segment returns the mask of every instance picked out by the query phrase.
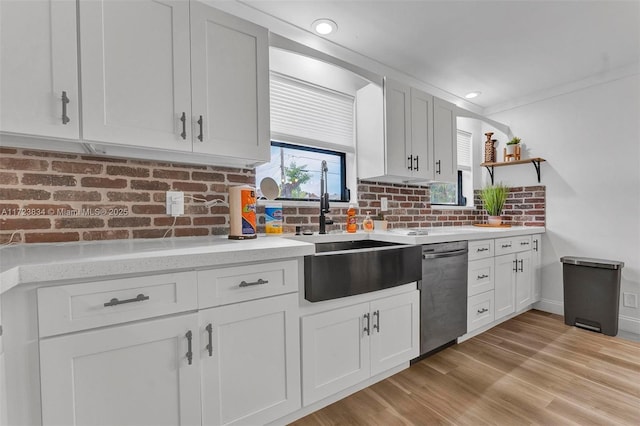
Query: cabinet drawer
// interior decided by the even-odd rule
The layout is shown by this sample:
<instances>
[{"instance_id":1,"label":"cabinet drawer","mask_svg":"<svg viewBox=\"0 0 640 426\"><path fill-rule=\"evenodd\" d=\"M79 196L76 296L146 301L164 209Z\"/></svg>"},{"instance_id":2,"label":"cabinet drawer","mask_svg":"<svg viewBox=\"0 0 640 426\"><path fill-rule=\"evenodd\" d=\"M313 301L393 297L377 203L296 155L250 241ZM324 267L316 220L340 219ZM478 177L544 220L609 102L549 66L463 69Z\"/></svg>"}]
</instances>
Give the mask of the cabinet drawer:
<instances>
[{"instance_id":1,"label":"cabinet drawer","mask_svg":"<svg viewBox=\"0 0 640 426\"><path fill-rule=\"evenodd\" d=\"M468 262L468 296L472 296L478 294L494 289L494 258L490 258L486 259L482 259Z\"/></svg>"},{"instance_id":2,"label":"cabinet drawer","mask_svg":"<svg viewBox=\"0 0 640 426\"><path fill-rule=\"evenodd\" d=\"M481 327L494 321L494 291L492 290L487 292L475 295L468 298L467 329L467 333Z\"/></svg>"},{"instance_id":3,"label":"cabinet drawer","mask_svg":"<svg viewBox=\"0 0 640 426\"><path fill-rule=\"evenodd\" d=\"M505 254L509 254L519 252L530 250L532 246L530 234L525 236L520 236L504 238L496 239L495 242L495 255L497 256Z\"/></svg>"},{"instance_id":4,"label":"cabinet drawer","mask_svg":"<svg viewBox=\"0 0 640 426\"><path fill-rule=\"evenodd\" d=\"M195 272L178 273L92 282L41 288L37 289L39 331L40 337L76 331L191 310L197 309L197 290Z\"/></svg>"},{"instance_id":5,"label":"cabinet drawer","mask_svg":"<svg viewBox=\"0 0 640 426\"><path fill-rule=\"evenodd\" d=\"M197 272L199 308L203 308L239 302L298 291L298 260L289 260L287 261L263 263L258 264L208 270Z\"/></svg>"},{"instance_id":6,"label":"cabinet drawer","mask_svg":"<svg viewBox=\"0 0 640 426\"><path fill-rule=\"evenodd\" d=\"M468 254L468 258L471 262L471 260L481 259L491 257L494 255L494 240L480 240L478 241L469 241L468 246L469 253Z\"/></svg>"}]
</instances>

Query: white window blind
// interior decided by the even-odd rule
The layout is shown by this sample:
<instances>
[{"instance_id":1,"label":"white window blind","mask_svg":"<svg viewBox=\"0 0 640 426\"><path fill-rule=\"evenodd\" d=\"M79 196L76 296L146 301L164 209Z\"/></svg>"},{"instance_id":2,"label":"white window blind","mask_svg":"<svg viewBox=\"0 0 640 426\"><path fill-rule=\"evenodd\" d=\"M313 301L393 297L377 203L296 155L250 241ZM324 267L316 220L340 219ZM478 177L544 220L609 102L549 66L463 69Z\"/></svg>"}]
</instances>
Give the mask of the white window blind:
<instances>
[{"instance_id":1,"label":"white window blind","mask_svg":"<svg viewBox=\"0 0 640 426\"><path fill-rule=\"evenodd\" d=\"M342 152L354 152L354 136L353 131L354 111L354 97L272 72L270 79L270 96L271 130L273 139L284 138L291 142L301 142L305 144L323 148L335 148L340 145Z\"/></svg>"},{"instance_id":2,"label":"white window blind","mask_svg":"<svg viewBox=\"0 0 640 426\"><path fill-rule=\"evenodd\" d=\"M461 130L457 130L457 152L458 170L471 170L472 166L471 151L471 146L472 134L468 132Z\"/></svg>"}]
</instances>

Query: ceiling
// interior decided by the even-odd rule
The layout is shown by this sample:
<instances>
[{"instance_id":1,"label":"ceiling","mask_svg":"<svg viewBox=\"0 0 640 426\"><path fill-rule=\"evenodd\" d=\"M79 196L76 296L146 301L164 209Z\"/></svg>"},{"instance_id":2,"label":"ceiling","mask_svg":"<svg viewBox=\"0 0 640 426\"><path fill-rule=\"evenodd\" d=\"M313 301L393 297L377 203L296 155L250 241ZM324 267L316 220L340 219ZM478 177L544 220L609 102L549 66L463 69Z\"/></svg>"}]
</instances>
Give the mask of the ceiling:
<instances>
[{"instance_id":1,"label":"ceiling","mask_svg":"<svg viewBox=\"0 0 640 426\"><path fill-rule=\"evenodd\" d=\"M585 79L602 80L623 70L629 75L640 71L640 0L619 1L607 0L600 1L580 0L545 1L510 0L497 1L481 0L469 1L447 0L397 1L362 0L340 1L316 1L240 0L247 6L309 32L313 21L320 18L330 18L338 24L338 31L323 38L460 98L470 91L482 91L481 95L470 102L483 109L499 106L543 92L547 93Z\"/></svg>"}]
</instances>

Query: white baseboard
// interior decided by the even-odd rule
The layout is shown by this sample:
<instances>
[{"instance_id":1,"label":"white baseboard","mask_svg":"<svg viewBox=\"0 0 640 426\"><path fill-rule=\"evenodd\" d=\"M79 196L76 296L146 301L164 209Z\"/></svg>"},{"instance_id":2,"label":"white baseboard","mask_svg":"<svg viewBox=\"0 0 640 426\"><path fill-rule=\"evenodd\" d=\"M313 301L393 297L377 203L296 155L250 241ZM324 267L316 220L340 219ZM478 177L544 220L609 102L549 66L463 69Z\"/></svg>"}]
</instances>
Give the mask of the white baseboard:
<instances>
[{"instance_id":1,"label":"white baseboard","mask_svg":"<svg viewBox=\"0 0 640 426\"><path fill-rule=\"evenodd\" d=\"M533 306L534 308L542 311L560 315L564 315L564 311L563 302L546 299L542 299ZM640 318L628 317L630 316L619 315L618 322L618 329L624 331L637 334L640 334Z\"/></svg>"}]
</instances>

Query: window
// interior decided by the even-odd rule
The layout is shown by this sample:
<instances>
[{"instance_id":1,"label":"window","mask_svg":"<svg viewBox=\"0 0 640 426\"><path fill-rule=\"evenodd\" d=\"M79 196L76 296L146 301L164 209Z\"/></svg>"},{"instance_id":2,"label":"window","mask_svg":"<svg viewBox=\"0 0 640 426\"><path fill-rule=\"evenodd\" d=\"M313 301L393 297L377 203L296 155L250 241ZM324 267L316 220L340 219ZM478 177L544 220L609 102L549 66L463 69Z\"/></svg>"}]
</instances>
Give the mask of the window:
<instances>
[{"instance_id":1,"label":"window","mask_svg":"<svg viewBox=\"0 0 640 426\"><path fill-rule=\"evenodd\" d=\"M328 166L327 185L330 201L349 201L349 195L346 186L346 177L345 170L346 166L345 153L272 141L271 146L271 162L260 166L256 170L256 179L259 183L264 177L271 177L277 182L280 189L279 200L297 200L318 201L320 197L321 162L325 160ZM258 197L263 197L259 189L257 191Z\"/></svg>"},{"instance_id":2,"label":"window","mask_svg":"<svg viewBox=\"0 0 640 426\"><path fill-rule=\"evenodd\" d=\"M431 204L440 205L467 206L467 198L464 194L467 188L472 188L471 148L472 134L462 130L457 130L457 152L458 166L457 183L434 183L430 185L430 194Z\"/></svg>"},{"instance_id":3,"label":"window","mask_svg":"<svg viewBox=\"0 0 640 426\"><path fill-rule=\"evenodd\" d=\"M348 174L347 167L354 163L355 146L353 125L354 119L354 97L340 92L274 72L270 76L271 134L272 138L270 162L256 168L256 179L259 183L264 177L271 177L280 185L280 200L319 200L321 161L326 160L328 167L328 190L331 201L349 201L350 194L347 185ZM262 195L258 190L258 197Z\"/></svg>"}]
</instances>

